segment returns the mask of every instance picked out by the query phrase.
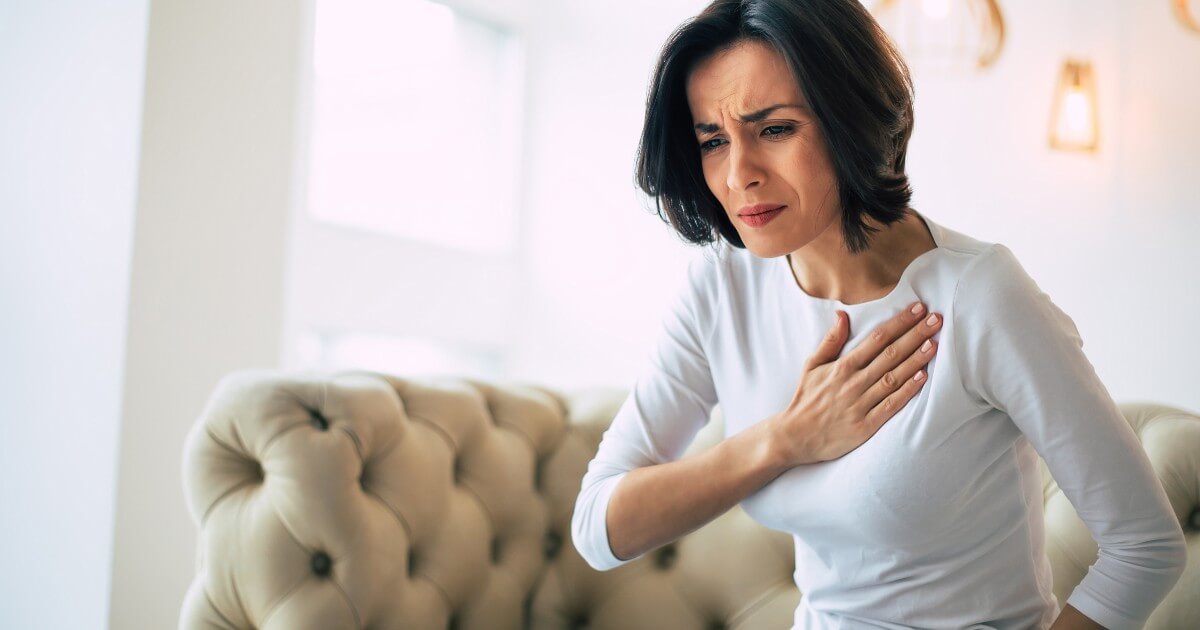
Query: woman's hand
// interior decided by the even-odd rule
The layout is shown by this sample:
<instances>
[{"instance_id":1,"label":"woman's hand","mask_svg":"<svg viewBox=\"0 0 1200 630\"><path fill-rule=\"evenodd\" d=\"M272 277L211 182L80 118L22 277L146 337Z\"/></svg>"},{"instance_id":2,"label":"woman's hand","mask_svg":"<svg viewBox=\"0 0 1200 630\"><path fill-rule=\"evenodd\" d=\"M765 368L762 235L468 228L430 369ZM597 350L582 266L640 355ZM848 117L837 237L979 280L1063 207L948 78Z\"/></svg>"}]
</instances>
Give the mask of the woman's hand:
<instances>
[{"instance_id":1,"label":"woman's hand","mask_svg":"<svg viewBox=\"0 0 1200 630\"><path fill-rule=\"evenodd\" d=\"M773 446L786 468L835 459L853 450L866 441L916 394L925 382L924 366L934 357L938 343L929 338L941 329L942 319L938 313L926 319L924 305L917 303L873 331L869 338L842 357L838 357L849 336L848 315L838 310L838 320L815 352L806 363L796 393L786 409L771 418ZM931 318L936 320L932 326L926 322ZM928 339L928 349L920 349Z\"/></svg>"}]
</instances>

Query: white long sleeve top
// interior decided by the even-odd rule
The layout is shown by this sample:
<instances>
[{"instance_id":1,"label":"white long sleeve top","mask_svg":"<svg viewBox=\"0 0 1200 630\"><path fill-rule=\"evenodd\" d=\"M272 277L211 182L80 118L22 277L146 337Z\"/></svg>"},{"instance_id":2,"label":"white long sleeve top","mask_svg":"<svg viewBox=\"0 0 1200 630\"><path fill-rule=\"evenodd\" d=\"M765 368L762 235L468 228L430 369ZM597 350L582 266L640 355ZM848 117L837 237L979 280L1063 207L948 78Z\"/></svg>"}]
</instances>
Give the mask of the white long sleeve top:
<instances>
[{"instance_id":1,"label":"white long sleeve top","mask_svg":"<svg viewBox=\"0 0 1200 630\"><path fill-rule=\"evenodd\" d=\"M850 315L851 335L842 352L859 345L875 327L919 299L944 317L937 356L927 365L928 379L917 395L860 447L835 460L792 468L740 502L750 516L767 527L792 534L795 545L794 580L802 595L792 630L871 628L1048 628L1060 611L1044 546L1043 496L1038 454L1099 545L1099 557L1066 602L1110 630L1138 629L1181 576L1186 559L1183 532L1143 448L1084 354L1076 325L1036 284L1005 245L980 242L920 216L929 228L937 246L913 260L887 297L854 305L810 296L797 284L785 257L765 259L731 246L696 257L689 266L687 281L668 312L650 362L608 428L583 479L572 520L573 543L591 567L604 571L632 561L617 559L609 545L605 518L612 491L629 470L679 459L720 401L727 437L784 409L795 392L804 364L842 309Z\"/></svg>"}]
</instances>

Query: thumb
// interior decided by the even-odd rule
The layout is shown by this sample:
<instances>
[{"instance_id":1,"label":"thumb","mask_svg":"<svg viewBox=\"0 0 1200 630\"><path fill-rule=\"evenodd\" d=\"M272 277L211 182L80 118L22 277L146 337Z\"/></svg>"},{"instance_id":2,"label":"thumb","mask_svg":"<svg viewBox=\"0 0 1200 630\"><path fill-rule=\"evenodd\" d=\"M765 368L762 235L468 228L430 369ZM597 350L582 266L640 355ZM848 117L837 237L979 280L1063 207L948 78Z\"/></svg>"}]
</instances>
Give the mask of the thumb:
<instances>
[{"instance_id":1,"label":"thumb","mask_svg":"<svg viewBox=\"0 0 1200 630\"><path fill-rule=\"evenodd\" d=\"M829 330L809 360L810 366L820 365L832 361L838 357L844 344L848 330L848 317L844 311L836 311L836 322Z\"/></svg>"}]
</instances>

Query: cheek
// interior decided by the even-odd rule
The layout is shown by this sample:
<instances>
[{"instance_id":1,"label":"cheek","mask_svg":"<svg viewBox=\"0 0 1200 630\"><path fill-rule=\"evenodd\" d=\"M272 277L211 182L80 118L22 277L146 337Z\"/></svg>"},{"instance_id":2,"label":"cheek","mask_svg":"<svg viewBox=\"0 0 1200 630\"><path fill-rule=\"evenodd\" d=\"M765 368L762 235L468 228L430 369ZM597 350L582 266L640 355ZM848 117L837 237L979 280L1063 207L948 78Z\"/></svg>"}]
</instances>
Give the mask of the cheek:
<instances>
[{"instance_id":1,"label":"cheek","mask_svg":"<svg viewBox=\"0 0 1200 630\"><path fill-rule=\"evenodd\" d=\"M825 184L833 179L833 169L823 148L810 143L805 143L795 158L795 166L806 182Z\"/></svg>"},{"instance_id":2,"label":"cheek","mask_svg":"<svg viewBox=\"0 0 1200 630\"><path fill-rule=\"evenodd\" d=\"M723 201L722 193L723 189L723 176L710 159L709 161L702 161L702 173L705 181L709 189L716 198Z\"/></svg>"}]
</instances>

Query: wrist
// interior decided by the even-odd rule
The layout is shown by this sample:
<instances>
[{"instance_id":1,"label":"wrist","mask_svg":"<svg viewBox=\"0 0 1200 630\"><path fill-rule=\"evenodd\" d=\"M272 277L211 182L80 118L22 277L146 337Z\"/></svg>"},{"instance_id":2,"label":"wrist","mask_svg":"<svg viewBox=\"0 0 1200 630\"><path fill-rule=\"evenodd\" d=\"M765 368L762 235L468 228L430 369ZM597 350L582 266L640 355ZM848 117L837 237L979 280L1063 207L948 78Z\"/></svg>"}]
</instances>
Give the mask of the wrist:
<instances>
[{"instance_id":1,"label":"wrist","mask_svg":"<svg viewBox=\"0 0 1200 630\"><path fill-rule=\"evenodd\" d=\"M759 425L763 431L763 436L762 440L764 465L771 470L774 475L781 474L799 463L802 459L794 439L786 431L780 415L776 414L769 417Z\"/></svg>"}]
</instances>

